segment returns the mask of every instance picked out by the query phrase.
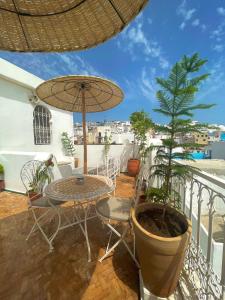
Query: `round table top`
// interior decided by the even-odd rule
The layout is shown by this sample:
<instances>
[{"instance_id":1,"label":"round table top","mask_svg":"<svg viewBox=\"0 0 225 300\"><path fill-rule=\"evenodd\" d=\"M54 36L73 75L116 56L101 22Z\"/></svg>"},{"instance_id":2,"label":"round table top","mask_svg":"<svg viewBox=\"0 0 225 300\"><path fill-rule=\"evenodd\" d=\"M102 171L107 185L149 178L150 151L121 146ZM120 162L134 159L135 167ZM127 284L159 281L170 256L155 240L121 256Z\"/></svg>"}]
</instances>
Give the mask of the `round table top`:
<instances>
[{"instance_id":1,"label":"round table top","mask_svg":"<svg viewBox=\"0 0 225 300\"><path fill-rule=\"evenodd\" d=\"M89 201L98 199L99 197L109 193L113 191L115 187L114 186L112 180L108 178L103 176L91 175L83 175L84 179L83 183L79 182L80 176L73 176L57 180L49 184L45 189L46 196L52 199L60 201L81 201L85 200Z\"/></svg>"}]
</instances>

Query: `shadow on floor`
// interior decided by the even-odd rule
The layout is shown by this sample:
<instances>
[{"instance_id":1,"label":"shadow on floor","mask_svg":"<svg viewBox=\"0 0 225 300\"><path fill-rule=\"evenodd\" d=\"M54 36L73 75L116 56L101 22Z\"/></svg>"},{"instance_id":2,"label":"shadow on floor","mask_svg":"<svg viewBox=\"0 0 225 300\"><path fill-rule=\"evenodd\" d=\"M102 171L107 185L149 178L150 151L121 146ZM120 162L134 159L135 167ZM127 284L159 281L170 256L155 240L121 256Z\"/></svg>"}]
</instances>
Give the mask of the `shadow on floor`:
<instances>
[{"instance_id":1,"label":"shadow on floor","mask_svg":"<svg viewBox=\"0 0 225 300\"><path fill-rule=\"evenodd\" d=\"M137 299L138 284L136 268L122 245L116 250L114 256L105 260L103 263L99 263L97 258L104 254L103 250L107 239L107 234L100 221L96 218L89 221L88 226L93 259L91 263L87 263L87 247L83 234L78 226L66 229L61 231L56 238L54 244L55 249L53 253L48 253L48 246L39 232L34 233L27 242L25 239L33 223L32 217L25 208L24 204L21 212L16 208L12 214L6 214L12 209L11 204L14 203L14 209L17 205L18 198L13 202L9 202L9 210L5 213L6 217L0 214L0 299L12 300L21 299L55 299L78 299L97 299ZM51 230L55 225L54 221L49 225ZM1 206L2 211L7 208Z\"/></svg>"}]
</instances>

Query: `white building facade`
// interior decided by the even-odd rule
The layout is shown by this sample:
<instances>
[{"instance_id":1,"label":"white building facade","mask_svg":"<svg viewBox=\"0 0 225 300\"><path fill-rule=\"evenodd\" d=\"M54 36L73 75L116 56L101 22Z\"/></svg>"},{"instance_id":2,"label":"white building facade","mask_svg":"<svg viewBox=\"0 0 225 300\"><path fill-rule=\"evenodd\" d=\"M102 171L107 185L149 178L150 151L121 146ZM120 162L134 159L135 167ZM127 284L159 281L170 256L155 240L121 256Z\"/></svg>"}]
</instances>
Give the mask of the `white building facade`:
<instances>
[{"instance_id":1,"label":"white building facade","mask_svg":"<svg viewBox=\"0 0 225 300\"><path fill-rule=\"evenodd\" d=\"M4 165L5 174L6 189L18 191L23 191L20 181L19 175L22 167L25 162L51 153L55 156L57 160L62 160L64 156L61 140L61 134L65 131L72 135L73 133L73 118L72 113L63 111L48 105L40 101L34 94L36 87L43 82L43 80L24 70L0 58L0 150L0 163Z\"/></svg>"}]
</instances>

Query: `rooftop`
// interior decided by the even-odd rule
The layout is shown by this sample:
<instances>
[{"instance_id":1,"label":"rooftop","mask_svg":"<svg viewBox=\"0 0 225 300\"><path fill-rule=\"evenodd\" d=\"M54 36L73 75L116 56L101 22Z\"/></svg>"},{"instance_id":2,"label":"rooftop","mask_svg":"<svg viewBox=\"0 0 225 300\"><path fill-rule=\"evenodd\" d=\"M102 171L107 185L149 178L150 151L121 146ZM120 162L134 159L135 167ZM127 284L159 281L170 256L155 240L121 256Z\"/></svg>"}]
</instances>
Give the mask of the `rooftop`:
<instances>
[{"instance_id":1,"label":"rooftop","mask_svg":"<svg viewBox=\"0 0 225 300\"><path fill-rule=\"evenodd\" d=\"M199 160L191 161L185 160L183 161L184 163L200 169L201 170L216 176L225 178L225 160L221 159L201 159Z\"/></svg>"},{"instance_id":2,"label":"rooftop","mask_svg":"<svg viewBox=\"0 0 225 300\"><path fill-rule=\"evenodd\" d=\"M60 232L55 241L55 252L49 253L47 243L43 240L42 235L38 232L32 235L28 241L25 240L28 233L33 223L33 220L27 209L27 201L24 195L7 192L2 192L0 195L0 221L1 243L0 269L5 271L0 273L0 299L97 299L127 299L129 300L138 299L138 273L135 265L123 245L119 246L111 257L105 259L102 263L98 262L98 258L103 255L107 240L107 232L98 218L92 219L88 224L93 258L91 263L87 262L86 242L78 226L66 229ZM129 197L133 195L133 178L123 175L118 179L116 195L121 196L125 196ZM55 226L54 222L50 225Z\"/></svg>"}]
</instances>

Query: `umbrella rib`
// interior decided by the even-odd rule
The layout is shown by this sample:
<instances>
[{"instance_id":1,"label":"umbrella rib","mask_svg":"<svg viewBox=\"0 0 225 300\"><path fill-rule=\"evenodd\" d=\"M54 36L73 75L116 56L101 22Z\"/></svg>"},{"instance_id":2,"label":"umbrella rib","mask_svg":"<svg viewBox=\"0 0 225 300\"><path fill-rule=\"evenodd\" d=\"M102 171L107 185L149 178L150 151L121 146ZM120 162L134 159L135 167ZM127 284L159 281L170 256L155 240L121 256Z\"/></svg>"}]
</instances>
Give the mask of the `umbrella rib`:
<instances>
[{"instance_id":1,"label":"umbrella rib","mask_svg":"<svg viewBox=\"0 0 225 300\"><path fill-rule=\"evenodd\" d=\"M74 98L75 100L72 107L72 111L73 110L76 102L77 102L79 95L81 91L81 89L79 89L77 94ZM76 98L77 99L75 99L75 98Z\"/></svg>"},{"instance_id":2,"label":"umbrella rib","mask_svg":"<svg viewBox=\"0 0 225 300\"><path fill-rule=\"evenodd\" d=\"M95 99L96 103L98 104L100 108L104 110L104 109L99 102L96 97L92 94L90 90L87 92L89 92L91 96Z\"/></svg>"},{"instance_id":3,"label":"umbrella rib","mask_svg":"<svg viewBox=\"0 0 225 300\"><path fill-rule=\"evenodd\" d=\"M57 92L53 94L52 92L52 94L42 98L43 100L48 98L51 97L57 96L59 94L63 92L69 91L70 90L74 88L74 86L69 88L68 88L61 91ZM54 84L51 88L51 92L52 90L52 89L54 86ZM57 84L57 82L54 83Z\"/></svg>"},{"instance_id":4,"label":"umbrella rib","mask_svg":"<svg viewBox=\"0 0 225 300\"><path fill-rule=\"evenodd\" d=\"M16 0L13 0L14 8L15 6L16 11L15 11L5 8L0 7L0 11L1 10L12 13L17 14L18 16L35 17L42 17L53 16L63 14L75 9L87 1L88 0L83 0L79 3L63 11L56 12L43 14L35 14L23 12L19 12L19 11L16 6L14 2Z\"/></svg>"},{"instance_id":5,"label":"umbrella rib","mask_svg":"<svg viewBox=\"0 0 225 300\"><path fill-rule=\"evenodd\" d=\"M108 94L112 96L114 96L120 98L121 98L121 95L117 95L113 93L111 93L105 90L103 90L99 88L97 88L93 86L92 88L100 91Z\"/></svg>"},{"instance_id":6,"label":"umbrella rib","mask_svg":"<svg viewBox=\"0 0 225 300\"><path fill-rule=\"evenodd\" d=\"M16 11L15 13L16 13L20 24L23 35L27 45L28 49L30 49L29 41L28 41L24 28L22 21L20 17L20 16L17 6L15 2L15 0L12 0L14 7Z\"/></svg>"},{"instance_id":7,"label":"umbrella rib","mask_svg":"<svg viewBox=\"0 0 225 300\"><path fill-rule=\"evenodd\" d=\"M123 18L121 14L116 7L114 3L110 0L107 1L111 4L111 5L116 13L123 24L124 26L126 23Z\"/></svg>"}]
</instances>

